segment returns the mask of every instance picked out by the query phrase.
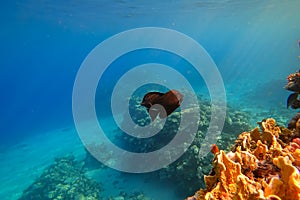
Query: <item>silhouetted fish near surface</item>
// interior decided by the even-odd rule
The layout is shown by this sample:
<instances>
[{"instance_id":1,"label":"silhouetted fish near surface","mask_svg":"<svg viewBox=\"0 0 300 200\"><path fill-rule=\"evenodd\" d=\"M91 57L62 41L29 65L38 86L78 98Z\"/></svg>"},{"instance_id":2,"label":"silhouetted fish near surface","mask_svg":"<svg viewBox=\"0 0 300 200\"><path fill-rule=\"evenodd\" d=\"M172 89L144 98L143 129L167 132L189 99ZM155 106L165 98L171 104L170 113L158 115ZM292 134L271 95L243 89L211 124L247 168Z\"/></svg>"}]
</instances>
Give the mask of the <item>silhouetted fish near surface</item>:
<instances>
[{"instance_id":1,"label":"silhouetted fish near surface","mask_svg":"<svg viewBox=\"0 0 300 200\"><path fill-rule=\"evenodd\" d=\"M160 119L161 118L165 118L171 114L172 112L178 108L183 100L183 95L177 91L175 90L171 90L166 93L154 92L150 92L145 95L142 100L141 105L147 108L147 110L150 115L152 121L154 121L159 114ZM160 105L165 109L165 113L160 109L152 105L158 104Z\"/></svg>"}]
</instances>

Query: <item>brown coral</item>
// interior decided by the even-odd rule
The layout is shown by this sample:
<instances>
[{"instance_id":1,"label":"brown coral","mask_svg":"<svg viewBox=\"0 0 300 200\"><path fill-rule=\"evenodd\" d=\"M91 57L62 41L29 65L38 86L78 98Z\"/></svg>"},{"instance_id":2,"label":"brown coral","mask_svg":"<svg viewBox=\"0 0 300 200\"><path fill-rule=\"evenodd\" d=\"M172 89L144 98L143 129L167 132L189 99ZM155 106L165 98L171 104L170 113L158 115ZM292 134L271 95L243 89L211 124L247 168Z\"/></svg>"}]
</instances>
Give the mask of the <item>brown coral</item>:
<instances>
[{"instance_id":1,"label":"brown coral","mask_svg":"<svg viewBox=\"0 0 300 200\"><path fill-rule=\"evenodd\" d=\"M245 132L239 135L230 152L226 154L222 150L216 154L213 163L213 168L209 176L205 176L206 189L199 190L191 199L195 200L206 199L235 199L244 200L248 199L281 200L285 200L300 199L300 175L299 171L300 159L300 149L297 143L300 139L293 139L293 131L277 125L274 119L267 119L260 122L261 131L257 128L249 132Z\"/></svg>"}]
</instances>

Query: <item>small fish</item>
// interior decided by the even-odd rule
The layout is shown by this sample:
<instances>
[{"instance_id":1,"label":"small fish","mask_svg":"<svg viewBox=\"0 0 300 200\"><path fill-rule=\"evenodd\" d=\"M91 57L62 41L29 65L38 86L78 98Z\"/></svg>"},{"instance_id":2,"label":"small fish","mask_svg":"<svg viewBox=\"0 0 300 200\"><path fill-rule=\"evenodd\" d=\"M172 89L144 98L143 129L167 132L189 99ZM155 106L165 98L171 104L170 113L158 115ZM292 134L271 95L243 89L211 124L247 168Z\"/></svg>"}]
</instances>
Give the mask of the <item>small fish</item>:
<instances>
[{"instance_id":1,"label":"small fish","mask_svg":"<svg viewBox=\"0 0 300 200\"><path fill-rule=\"evenodd\" d=\"M145 95L140 105L146 107L148 112L150 115L152 121L154 121L157 117L158 116L161 118L165 118L178 108L183 100L183 95L178 92L179 91L173 90L171 90L166 93L154 92L150 92ZM152 105L158 104L160 105L165 109L166 113L166 115L165 116L163 111Z\"/></svg>"}]
</instances>

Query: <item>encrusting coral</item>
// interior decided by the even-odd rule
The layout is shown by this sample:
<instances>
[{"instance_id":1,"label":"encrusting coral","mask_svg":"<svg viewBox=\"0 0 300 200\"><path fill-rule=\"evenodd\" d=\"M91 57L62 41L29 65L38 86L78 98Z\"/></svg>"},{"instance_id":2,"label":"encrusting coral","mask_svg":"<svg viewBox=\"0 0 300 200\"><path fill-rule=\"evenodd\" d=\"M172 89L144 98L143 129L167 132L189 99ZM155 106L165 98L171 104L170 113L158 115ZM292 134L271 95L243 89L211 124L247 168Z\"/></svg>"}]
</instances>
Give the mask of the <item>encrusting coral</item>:
<instances>
[{"instance_id":1,"label":"encrusting coral","mask_svg":"<svg viewBox=\"0 0 300 200\"><path fill-rule=\"evenodd\" d=\"M122 191L116 196L104 197L101 193L103 189L102 184L93 179L89 178L86 174L88 168L85 167L85 161L77 161L73 155L69 155L60 158L56 158L54 164L46 168L39 178L25 190L24 190L22 195L19 200L83 200L151 200L151 198L146 196L143 192L133 192L129 193ZM95 163L92 161L89 165Z\"/></svg>"},{"instance_id":2,"label":"encrusting coral","mask_svg":"<svg viewBox=\"0 0 300 200\"><path fill-rule=\"evenodd\" d=\"M293 200L300 199L300 141L297 128L289 129L277 125L274 119L270 118L258 123L260 125L260 129L257 127L251 131L240 134L231 149L227 154L222 150L218 151L213 150L214 156L213 167L211 173L204 178L207 189L201 189L193 196L186 199L189 200L227 200L231 199L242 200Z\"/></svg>"},{"instance_id":3,"label":"encrusting coral","mask_svg":"<svg viewBox=\"0 0 300 200\"><path fill-rule=\"evenodd\" d=\"M95 181L88 178L84 175L85 170L82 162L76 161L74 156L68 156L60 158L56 158L54 164L46 168L39 178L31 185L24 191L22 197L18 200L39 199L45 199L43 200L54 199L56 200L61 199L69 200L78 199L82 199L97 200L101 198L100 193L102 189L101 185Z\"/></svg>"}]
</instances>

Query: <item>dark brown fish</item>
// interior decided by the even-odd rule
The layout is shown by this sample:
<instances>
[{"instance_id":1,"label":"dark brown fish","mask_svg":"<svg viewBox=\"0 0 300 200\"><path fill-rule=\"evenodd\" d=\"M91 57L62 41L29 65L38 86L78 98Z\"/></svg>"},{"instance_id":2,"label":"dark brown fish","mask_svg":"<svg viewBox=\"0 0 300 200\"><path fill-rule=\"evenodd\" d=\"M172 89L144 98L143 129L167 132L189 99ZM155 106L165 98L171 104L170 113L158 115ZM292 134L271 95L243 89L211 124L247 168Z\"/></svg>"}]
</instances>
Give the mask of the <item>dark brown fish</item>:
<instances>
[{"instance_id":1,"label":"dark brown fish","mask_svg":"<svg viewBox=\"0 0 300 200\"><path fill-rule=\"evenodd\" d=\"M183 95L178 92L179 91L173 90L171 90L166 93L154 92L150 92L145 95L141 103L142 106L146 107L148 112L150 115L152 121L154 121L159 114L160 119L161 118L165 118L168 116L175 110L179 107L183 99ZM152 105L158 104L160 105L165 109L166 113L164 115L164 112L157 107L156 107Z\"/></svg>"}]
</instances>

